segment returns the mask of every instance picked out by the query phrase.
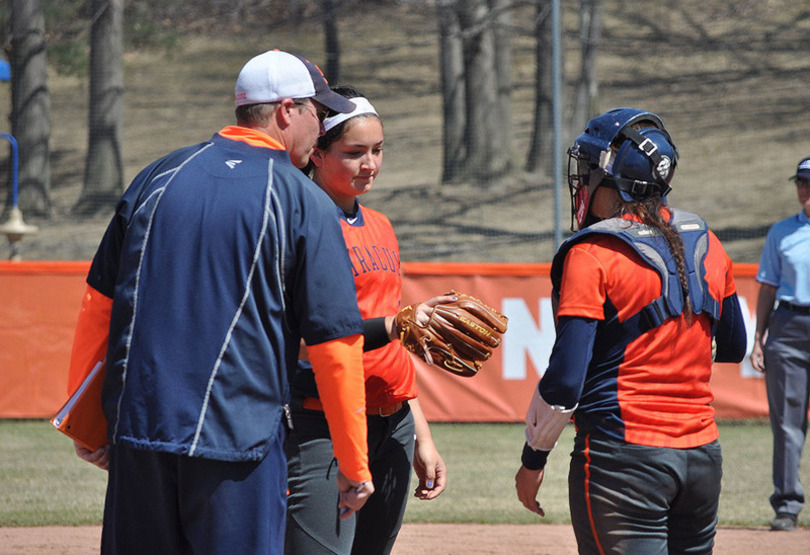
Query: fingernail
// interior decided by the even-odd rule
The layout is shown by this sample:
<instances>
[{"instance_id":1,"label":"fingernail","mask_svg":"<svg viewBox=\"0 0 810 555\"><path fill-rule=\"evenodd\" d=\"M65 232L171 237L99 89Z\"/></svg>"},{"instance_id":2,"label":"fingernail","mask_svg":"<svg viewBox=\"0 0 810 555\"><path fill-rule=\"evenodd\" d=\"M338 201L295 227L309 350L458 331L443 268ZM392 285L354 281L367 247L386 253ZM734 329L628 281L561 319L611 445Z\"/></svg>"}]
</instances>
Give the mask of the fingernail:
<instances>
[{"instance_id":1,"label":"fingernail","mask_svg":"<svg viewBox=\"0 0 810 555\"><path fill-rule=\"evenodd\" d=\"M434 481L428 481L427 483L427 487L429 488L433 488L434 483L432 482Z\"/></svg>"}]
</instances>

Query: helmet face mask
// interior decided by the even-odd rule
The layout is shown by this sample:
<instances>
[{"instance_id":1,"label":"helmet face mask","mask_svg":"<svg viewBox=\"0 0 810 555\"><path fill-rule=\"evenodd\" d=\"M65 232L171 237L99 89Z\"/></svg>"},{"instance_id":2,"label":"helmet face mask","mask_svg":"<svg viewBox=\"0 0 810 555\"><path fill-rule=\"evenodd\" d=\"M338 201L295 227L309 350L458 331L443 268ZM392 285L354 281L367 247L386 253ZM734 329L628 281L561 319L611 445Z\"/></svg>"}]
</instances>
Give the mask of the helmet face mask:
<instances>
[{"instance_id":1,"label":"helmet face mask","mask_svg":"<svg viewBox=\"0 0 810 555\"><path fill-rule=\"evenodd\" d=\"M579 230L595 221L588 211L596 189L601 185L616 189L623 200L629 202L657 196L664 198L670 190L669 183L674 172L678 157L677 149L666 131L660 118L652 113L632 108L616 108L589 120L585 130L575 141L569 152L569 166L568 179L572 203L572 232L575 220Z\"/></svg>"},{"instance_id":2,"label":"helmet face mask","mask_svg":"<svg viewBox=\"0 0 810 555\"><path fill-rule=\"evenodd\" d=\"M581 229L594 222L589 221L589 207L594 193L601 182L605 172L595 163L590 161L576 146L568 149L569 160L568 167L568 181L571 198L572 214L572 221L571 228L574 232L574 222L576 222L576 229Z\"/></svg>"}]
</instances>

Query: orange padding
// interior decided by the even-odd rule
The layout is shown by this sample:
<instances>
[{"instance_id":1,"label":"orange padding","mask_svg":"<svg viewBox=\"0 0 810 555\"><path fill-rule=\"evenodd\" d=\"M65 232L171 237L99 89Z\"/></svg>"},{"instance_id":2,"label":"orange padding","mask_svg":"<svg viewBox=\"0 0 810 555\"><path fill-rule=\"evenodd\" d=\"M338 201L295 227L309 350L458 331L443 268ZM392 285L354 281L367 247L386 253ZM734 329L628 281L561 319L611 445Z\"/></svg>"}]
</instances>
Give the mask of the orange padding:
<instances>
[{"instance_id":1,"label":"orange padding","mask_svg":"<svg viewBox=\"0 0 810 555\"><path fill-rule=\"evenodd\" d=\"M86 261L0 261L0 276L9 275L66 275L81 276L82 280L86 277L90 267L90 262Z\"/></svg>"},{"instance_id":2,"label":"orange padding","mask_svg":"<svg viewBox=\"0 0 810 555\"><path fill-rule=\"evenodd\" d=\"M349 478L358 482L372 480L368 465L367 428L365 404L365 389L362 356L363 338L361 334L348 337L308 346L309 355L323 408L328 421L333 445L333 450L341 471Z\"/></svg>"},{"instance_id":3,"label":"orange padding","mask_svg":"<svg viewBox=\"0 0 810 555\"><path fill-rule=\"evenodd\" d=\"M403 301L405 305L428 298L453 288L476 296L510 316L509 328L500 346L476 377L464 379L425 365L415 357L421 404L428 421L456 421L519 422L523 420L534 387L545 368L555 336L550 310L549 264L403 263ZM71 348L86 284L89 262L0 262L0 418L51 418L66 399ZM746 360L743 364L716 364L711 386L715 396L714 406L718 417L727 419L767 417L767 401L763 376L752 370ZM758 289L755 279L757 264L734 264L734 273L748 328L752 332Z\"/></svg>"},{"instance_id":4,"label":"orange padding","mask_svg":"<svg viewBox=\"0 0 810 555\"><path fill-rule=\"evenodd\" d=\"M465 263L449 262L441 263L419 262L402 262L402 268L403 274L409 276L429 275L440 276L495 276L504 275L511 276L550 275L551 263Z\"/></svg>"},{"instance_id":5,"label":"orange padding","mask_svg":"<svg viewBox=\"0 0 810 555\"><path fill-rule=\"evenodd\" d=\"M86 286L85 281L90 262L20 262L0 261L0 418L51 418L66 399L69 357L81 301Z\"/></svg>"}]
</instances>

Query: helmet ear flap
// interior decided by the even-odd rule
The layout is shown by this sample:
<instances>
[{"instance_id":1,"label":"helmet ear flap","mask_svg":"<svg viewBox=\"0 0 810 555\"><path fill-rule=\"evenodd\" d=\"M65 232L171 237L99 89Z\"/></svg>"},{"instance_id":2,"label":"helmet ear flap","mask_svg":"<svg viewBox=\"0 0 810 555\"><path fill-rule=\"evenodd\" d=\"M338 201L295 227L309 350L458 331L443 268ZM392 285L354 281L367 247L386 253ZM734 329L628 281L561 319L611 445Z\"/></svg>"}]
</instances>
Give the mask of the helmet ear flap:
<instances>
[{"instance_id":1,"label":"helmet ear flap","mask_svg":"<svg viewBox=\"0 0 810 555\"><path fill-rule=\"evenodd\" d=\"M670 190L669 184L674 173L678 158L678 152L665 129L649 127L636 130L628 127L619 132L617 136L622 142L616 154L612 172L619 182L623 198L628 201L655 195L665 196ZM632 186L632 190L627 189Z\"/></svg>"}]
</instances>

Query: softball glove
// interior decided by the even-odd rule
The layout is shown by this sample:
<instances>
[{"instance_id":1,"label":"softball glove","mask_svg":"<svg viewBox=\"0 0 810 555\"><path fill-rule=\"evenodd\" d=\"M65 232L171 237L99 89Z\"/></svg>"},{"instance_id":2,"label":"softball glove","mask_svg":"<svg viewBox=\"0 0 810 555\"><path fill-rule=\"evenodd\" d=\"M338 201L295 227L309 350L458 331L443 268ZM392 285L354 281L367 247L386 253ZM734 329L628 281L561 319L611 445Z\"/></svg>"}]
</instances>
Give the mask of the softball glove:
<instances>
[{"instance_id":1,"label":"softball glove","mask_svg":"<svg viewBox=\"0 0 810 555\"><path fill-rule=\"evenodd\" d=\"M482 367L482 363L490 358L493 350L500 345L501 335L507 331L507 317L471 296L453 290L445 295L455 296L457 300L440 303L432 308L427 322L418 322L418 305L410 305L400 310L396 317L396 325L402 345L411 352L423 358L428 365L435 365L451 373L465 377L475 376Z\"/></svg>"}]
</instances>

